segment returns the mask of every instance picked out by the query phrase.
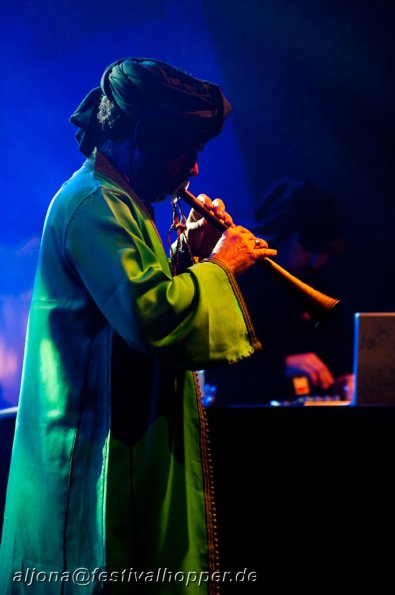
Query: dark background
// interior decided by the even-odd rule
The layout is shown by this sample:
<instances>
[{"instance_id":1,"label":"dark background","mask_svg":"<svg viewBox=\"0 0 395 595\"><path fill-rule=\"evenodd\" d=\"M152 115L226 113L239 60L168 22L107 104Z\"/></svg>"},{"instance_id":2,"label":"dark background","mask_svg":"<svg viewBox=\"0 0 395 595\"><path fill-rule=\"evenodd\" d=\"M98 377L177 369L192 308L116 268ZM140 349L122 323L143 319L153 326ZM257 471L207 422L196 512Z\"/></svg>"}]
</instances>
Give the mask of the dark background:
<instances>
[{"instance_id":1,"label":"dark background","mask_svg":"<svg viewBox=\"0 0 395 595\"><path fill-rule=\"evenodd\" d=\"M395 463L393 455L393 432L395 409L384 407L353 407L263 408L209 409L217 510L216 522L220 544L221 570L239 574L244 581L223 583L222 595L257 593L268 595L287 595L298 593L305 595L394 595L393 564L395 549L395 521L393 504L395 496ZM0 416L0 534L15 415ZM256 581L248 583L245 577L251 572L256 572Z\"/></svg>"},{"instance_id":2,"label":"dark background","mask_svg":"<svg viewBox=\"0 0 395 595\"><path fill-rule=\"evenodd\" d=\"M335 294L354 311L394 311L394 288L392 258L395 243L394 234L393 166L394 154L394 4L387 1L339 0L194 0L159 0L155 2L72 0L59 2L19 0L1 5L1 90L2 198L0 205L0 382L5 374L7 349L15 352L19 369L3 385L4 404L16 404L25 320L26 298L21 306L17 297L31 290L38 240L49 201L60 185L82 162L68 118L85 93L98 84L103 69L116 58L130 55L154 57L169 61L199 77L211 79L222 85L234 108L222 135L210 143L200 159L201 176L194 180L190 190L223 197L235 220L247 226L252 222L254 205L272 182L282 176L291 175L308 179L342 195L349 215L347 256L340 262L334 261L327 273ZM157 208L159 230L165 235L170 222L170 209L167 203ZM15 324L10 322L13 308L18 310L19 334L14 332Z\"/></svg>"}]
</instances>

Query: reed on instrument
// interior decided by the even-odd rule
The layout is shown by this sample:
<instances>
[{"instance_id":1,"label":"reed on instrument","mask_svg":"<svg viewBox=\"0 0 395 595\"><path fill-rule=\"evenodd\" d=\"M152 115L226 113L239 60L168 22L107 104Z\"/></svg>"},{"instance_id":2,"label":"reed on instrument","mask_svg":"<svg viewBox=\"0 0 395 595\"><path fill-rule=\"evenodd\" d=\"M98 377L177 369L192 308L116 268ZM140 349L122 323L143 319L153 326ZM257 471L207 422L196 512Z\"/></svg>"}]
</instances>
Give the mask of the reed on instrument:
<instances>
[{"instance_id":1,"label":"reed on instrument","mask_svg":"<svg viewBox=\"0 0 395 595\"><path fill-rule=\"evenodd\" d=\"M317 324L341 301L324 294L316 290L293 275L270 258L258 262L283 285L291 295L297 299L312 319ZM215 213L209 209L190 192L184 184L175 193L174 200L182 199L190 206L204 217L211 224L222 233L228 229L229 225L223 220L217 217Z\"/></svg>"}]
</instances>

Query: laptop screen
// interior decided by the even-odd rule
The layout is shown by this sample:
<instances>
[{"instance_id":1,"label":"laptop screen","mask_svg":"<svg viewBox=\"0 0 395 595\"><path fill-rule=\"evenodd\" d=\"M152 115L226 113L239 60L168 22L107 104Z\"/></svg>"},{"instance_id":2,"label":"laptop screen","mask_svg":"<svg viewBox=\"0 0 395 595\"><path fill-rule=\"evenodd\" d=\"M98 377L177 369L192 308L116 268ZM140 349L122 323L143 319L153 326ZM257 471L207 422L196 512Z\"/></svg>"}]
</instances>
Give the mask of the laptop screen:
<instances>
[{"instance_id":1,"label":"laptop screen","mask_svg":"<svg viewBox=\"0 0 395 595\"><path fill-rule=\"evenodd\" d=\"M354 400L356 405L395 405L395 313L374 313L355 313L354 355L355 395Z\"/></svg>"}]
</instances>

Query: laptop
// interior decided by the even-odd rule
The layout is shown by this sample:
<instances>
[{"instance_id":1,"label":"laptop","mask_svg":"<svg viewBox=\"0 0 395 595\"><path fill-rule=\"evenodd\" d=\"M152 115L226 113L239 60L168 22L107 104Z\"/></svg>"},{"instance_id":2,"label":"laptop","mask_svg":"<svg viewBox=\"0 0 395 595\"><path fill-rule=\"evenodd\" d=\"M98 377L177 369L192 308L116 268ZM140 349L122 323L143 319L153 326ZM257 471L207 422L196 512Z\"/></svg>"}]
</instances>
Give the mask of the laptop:
<instances>
[{"instance_id":1,"label":"laptop","mask_svg":"<svg viewBox=\"0 0 395 595\"><path fill-rule=\"evenodd\" d=\"M354 320L354 362L355 388L354 405L395 405L395 313L370 312L368 313L356 313Z\"/></svg>"}]
</instances>

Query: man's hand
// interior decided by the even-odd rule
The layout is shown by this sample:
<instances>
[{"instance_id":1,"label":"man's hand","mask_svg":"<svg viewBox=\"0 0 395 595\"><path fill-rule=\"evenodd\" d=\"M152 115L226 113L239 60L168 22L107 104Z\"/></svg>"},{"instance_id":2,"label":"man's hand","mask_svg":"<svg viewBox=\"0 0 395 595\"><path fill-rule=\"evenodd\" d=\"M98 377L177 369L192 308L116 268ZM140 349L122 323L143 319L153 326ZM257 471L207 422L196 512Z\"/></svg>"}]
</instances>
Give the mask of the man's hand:
<instances>
[{"instance_id":1,"label":"man's hand","mask_svg":"<svg viewBox=\"0 0 395 595\"><path fill-rule=\"evenodd\" d=\"M202 258L208 257L221 236L221 232L203 218L201 214L192 209L188 217L186 224L186 232L189 244L193 254ZM225 210L225 206L222 200L218 198L212 201L206 194L200 194L197 198L218 218L223 220L226 225L232 226L233 222L231 216Z\"/></svg>"},{"instance_id":2,"label":"man's hand","mask_svg":"<svg viewBox=\"0 0 395 595\"><path fill-rule=\"evenodd\" d=\"M244 272L254 264L258 260L263 260L268 257L277 255L277 250L268 248L268 244L265 240L257 238L248 230L240 226L234 226L225 231L215 246L210 256L223 261L232 271L235 276Z\"/></svg>"},{"instance_id":3,"label":"man's hand","mask_svg":"<svg viewBox=\"0 0 395 595\"><path fill-rule=\"evenodd\" d=\"M292 378L296 376L307 376L311 385L318 388L325 390L329 389L334 383L334 377L324 362L314 353L304 353L300 354L290 355L286 357L285 368L285 373L288 378Z\"/></svg>"},{"instance_id":4,"label":"man's hand","mask_svg":"<svg viewBox=\"0 0 395 595\"><path fill-rule=\"evenodd\" d=\"M213 201L206 195L202 194L197 197L217 218L222 220L229 227L223 234L202 217L199 213L192 209L187 220L187 235L189 244L193 254L204 258L210 256L223 261L232 271L237 276L248 269L258 260L262 260L267 257L277 255L277 250L269 249L266 240L256 238L251 232L240 226L235 226L230 215L226 212L224 202L218 198Z\"/></svg>"}]
</instances>

